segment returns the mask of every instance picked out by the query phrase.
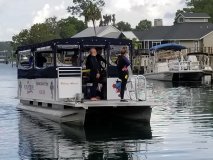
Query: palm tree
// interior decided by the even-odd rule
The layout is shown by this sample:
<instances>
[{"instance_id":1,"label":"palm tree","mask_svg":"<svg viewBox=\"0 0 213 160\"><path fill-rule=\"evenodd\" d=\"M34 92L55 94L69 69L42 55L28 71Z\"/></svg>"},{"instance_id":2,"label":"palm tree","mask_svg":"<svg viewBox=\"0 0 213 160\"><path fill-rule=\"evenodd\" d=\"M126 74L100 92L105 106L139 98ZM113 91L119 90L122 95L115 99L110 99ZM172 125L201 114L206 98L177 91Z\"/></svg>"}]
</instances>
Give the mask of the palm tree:
<instances>
[{"instance_id":1,"label":"palm tree","mask_svg":"<svg viewBox=\"0 0 213 160\"><path fill-rule=\"evenodd\" d=\"M87 22L92 21L94 29L95 35L95 36L97 35L95 23L96 20L100 20L102 18L100 9L99 9L97 5L92 3L91 1L84 11L83 14L84 15Z\"/></svg>"}]
</instances>

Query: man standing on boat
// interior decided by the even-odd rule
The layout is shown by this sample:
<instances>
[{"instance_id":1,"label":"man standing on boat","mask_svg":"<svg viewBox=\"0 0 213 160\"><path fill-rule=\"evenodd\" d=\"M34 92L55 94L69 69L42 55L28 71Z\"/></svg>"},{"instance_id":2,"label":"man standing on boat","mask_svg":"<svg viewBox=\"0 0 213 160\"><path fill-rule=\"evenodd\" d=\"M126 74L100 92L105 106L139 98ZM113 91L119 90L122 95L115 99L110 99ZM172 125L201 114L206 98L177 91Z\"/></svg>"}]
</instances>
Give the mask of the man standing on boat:
<instances>
[{"instance_id":1,"label":"man standing on boat","mask_svg":"<svg viewBox=\"0 0 213 160\"><path fill-rule=\"evenodd\" d=\"M118 57L117 61L118 75L119 79L121 79L121 89L120 94L121 98L121 102L126 102L128 101L124 99L124 95L127 83L128 77L129 77L128 70L129 65L130 67L130 62L128 58L127 57L127 48L125 47L123 47L120 52L122 54Z\"/></svg>"},{"instance_id":2,"label":"man standing on boat","mask_svg":"<svg viewBox=\"0 0 213 160\"><path fill-rule=\"evenodd\" d=\"M90 49L90 54L87 58L86 64L86 68L90 70L90 82L94 85L91 87L90 94L90 99L93 101L98 101L96 100L100 99L97 94L98 83L99 83L101 76L101 65L98 60L97 57L97 50L95 48L91 48L93 49Z\"/></svg>"},{"instance_id":3,"label":"man standing on boat","mask_svg":"<svg viewBox=\"0 0 213 160\"><path fill-rule=\"evenodd\" d=\"M40 68L43 68L45 63L47 62L47 59L41 54L43 53L38 53L36 56L36 66Z\"/></svg>"}]
</instances>

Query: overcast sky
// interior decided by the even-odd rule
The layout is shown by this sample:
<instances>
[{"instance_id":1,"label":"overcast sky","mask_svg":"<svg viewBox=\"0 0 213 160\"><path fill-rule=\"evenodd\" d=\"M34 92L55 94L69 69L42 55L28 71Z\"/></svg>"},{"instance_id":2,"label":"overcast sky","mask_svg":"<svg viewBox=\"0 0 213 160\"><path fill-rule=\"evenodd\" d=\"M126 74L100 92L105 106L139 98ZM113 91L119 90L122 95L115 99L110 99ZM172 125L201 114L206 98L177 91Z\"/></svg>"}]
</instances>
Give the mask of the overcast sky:
<instances>
[{"instance_id":1,"label":"overcast sky","mask_svg":"<svg viewBox=\"0 0 213 160\"><path fill-rule=\"evenodd\" d=\"M0 41L11 40L13 35L18 33L25 28L29 28L33 24L43 22L47 17L55 16L59 18L63 18L69 16L66 10L67 6L72 4L72 0L0 0ZM163 18L164 25L172 25L174 18L176 10L185 7L185 0L105 0L106 6L103 12L106 13L116 13L116 22L123 20L129 22L134 27L140 20L144 19L148 19L153 21L156 18Z\"/></svg>"}]
</instances>

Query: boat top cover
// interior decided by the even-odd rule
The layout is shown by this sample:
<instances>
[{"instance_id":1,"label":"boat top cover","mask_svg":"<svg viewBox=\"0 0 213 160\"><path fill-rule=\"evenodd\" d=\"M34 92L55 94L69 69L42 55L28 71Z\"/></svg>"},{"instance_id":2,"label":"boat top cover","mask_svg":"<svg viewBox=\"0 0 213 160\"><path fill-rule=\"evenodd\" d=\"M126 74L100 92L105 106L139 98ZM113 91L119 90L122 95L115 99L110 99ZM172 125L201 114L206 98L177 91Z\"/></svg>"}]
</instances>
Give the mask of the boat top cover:
<instances>
[{"instance_id":1,"label":"boat top cover","mask_svg":"<svg viewBox=\"0 0 213 160\"><path fill-rule=\"evenodd\" d=\"M26 50L35 50L38 48L40 48L50 46L53 48L54 46L71 45L75 45L84 46L88 45L93 46L104 45L102 46L115 45L125 45L130 47L131 49L132 45L132 41L131 40L123 39L104 38L101 37L86 37L82 38L73 38L61 39L57 39L41 43L24 46L22 46L18 47L17 52L23 51Z\"/></svg>"},{"instance_id":2,"label":"boat top cover","mask_svg":"<svg viewBox=\"0 0 213 160\"><path fill-rule=\"evenodd\" d=\"M168 43L166 44L158 45L151 48L150 51L156 52L164 50L167 50L180 51L184 49L188 49L186 47L178 44L172 43Z\"/></svg>"},{"instance_id":3,"label":"boat top cover","mask_svg":"<svg viewBox=\"0 0 213 160\"><path fill-rule=\"evenodd\" d=\"M105 38L99 37L86 37L84 38L76 38L58 39L45 42L41 43L18 47L16 54L20 55L27 52L34 53L50 53L54 55L53 58L53 65L42 68L37 67L36 68L34 64L29 66L29 60L27 60L24 64L26 63L27 67L25 67L21 66L18 70L18 77L19 79L23 79L50 78L57 78L58 76L58 71L55 69L62 64L57 64L57 54L64 53L59 51L66 51L73 50L73 47L80 56L79 57L83 59L79 61L81 62L80 63L73 67L80 67L82 66L84 61L83 57L83 53L84 49L95 47L99 47L104 48L107 53L107 59L106 57L107 62L109 62L109 61L111 46L128 46L129 50L130 58L132 58L132 40L122 39ZM112 69L111 69L112 67L107 63L107 70L112 70L115 71L116 66ZM108 76L112 75L110 73L109 71ZM16 57L19 58L19 56Z\"/></svg>"}]
</instances>

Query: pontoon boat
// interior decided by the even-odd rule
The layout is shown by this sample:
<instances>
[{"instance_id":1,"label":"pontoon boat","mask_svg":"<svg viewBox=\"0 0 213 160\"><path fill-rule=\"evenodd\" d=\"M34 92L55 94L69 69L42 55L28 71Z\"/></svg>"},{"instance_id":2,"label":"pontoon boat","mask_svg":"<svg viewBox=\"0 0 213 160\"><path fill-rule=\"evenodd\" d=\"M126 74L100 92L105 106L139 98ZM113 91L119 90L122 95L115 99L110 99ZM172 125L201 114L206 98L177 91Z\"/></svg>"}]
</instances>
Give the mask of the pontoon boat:
<instances>
[{"instance_id":1,"label":"pontoon boat","mask_svg":"<svg viewBox=\"0 0 213 160\"><path fill-rule=\"evenodd\" d=\"M62 123L83 125L92 123L96 121L106 121L111 118L125 119L135 121L141 121L150 122L152 106L157 105L154 102L147 100L146 87L146 79L142 76L130 76L125 97L130 100L127 102L120 102L119 91L119 80L117 76L117 68L114 63L121 47L128 47L131 59L132 42L128 40L92 37L90 38L73 38L58 40L53 40L48 42L26 46L19 47L17 51L18 56L18 96L21 103L18 108L25 111L42 115L46 118ZM88 82L87 70L85 70L85 62L89 49L93 47L97 48L98 52L106 59L107 63L102 65L104 66L105 77L102 84L102 100L93 102L89 100L90 88L92 84ZM38 67L37 56L41 53L47 60L46 64L41 68Z\"/></svg>"}]
</instances>

